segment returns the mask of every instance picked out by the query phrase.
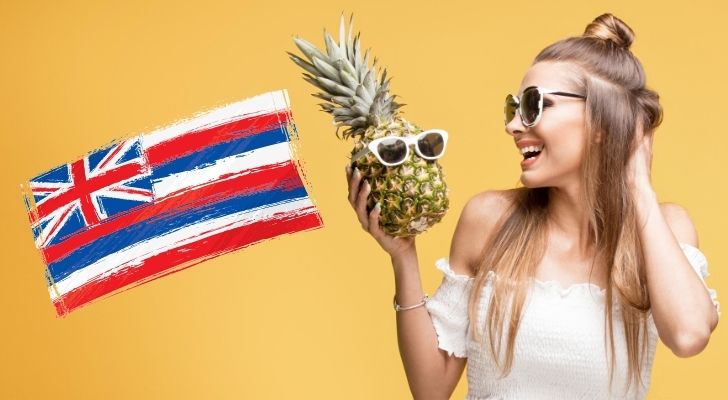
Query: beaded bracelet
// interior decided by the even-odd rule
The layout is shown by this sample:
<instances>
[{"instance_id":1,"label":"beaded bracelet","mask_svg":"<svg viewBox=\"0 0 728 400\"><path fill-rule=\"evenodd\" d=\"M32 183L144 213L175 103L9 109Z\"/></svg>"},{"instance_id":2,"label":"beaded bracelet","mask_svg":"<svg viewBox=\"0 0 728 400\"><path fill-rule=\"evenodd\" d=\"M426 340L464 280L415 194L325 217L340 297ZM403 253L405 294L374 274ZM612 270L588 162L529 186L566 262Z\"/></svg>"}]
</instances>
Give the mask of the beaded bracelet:
<instances>
[{"instance_id":1,"label":"beaded bracelet","mask_svg":"<svg viewBox=\"0 0 728 400\"><path fill-rule=\"evenodd\" d=\"M396 312L409 310L423 306L429 301L429 296L425 293L420 303L415 304L410 306L400 306L400 305L396 303L396 294L393 298L393 306Z\"/></svg>"}]
</instances>

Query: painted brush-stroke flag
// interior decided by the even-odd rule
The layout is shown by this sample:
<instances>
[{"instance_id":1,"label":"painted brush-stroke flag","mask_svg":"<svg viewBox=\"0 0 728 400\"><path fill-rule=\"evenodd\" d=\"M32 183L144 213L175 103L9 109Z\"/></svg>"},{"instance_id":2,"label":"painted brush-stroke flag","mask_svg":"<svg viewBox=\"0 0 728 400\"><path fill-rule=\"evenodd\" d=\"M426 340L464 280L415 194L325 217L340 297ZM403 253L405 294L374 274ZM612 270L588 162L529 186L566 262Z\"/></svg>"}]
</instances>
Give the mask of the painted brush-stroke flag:
<instances>
[{"instance_id":1,"label":"painted brush-stroke flag","mask_svg":"<svg viewBox=\"0 0 728 400\"><path fill-rule=\"evenodd\" d=\"M324 225L307 192L299 173L300 162L295 156L297 135L291 116L287 92L283 90L268 93L212 110L153 132L119 141L32 178L23 188L35 242L45 262L49 293L58 315L62 316L94 300L111 295L231 251L284 234L314 229Z\"/></svg>"}]
</instances>

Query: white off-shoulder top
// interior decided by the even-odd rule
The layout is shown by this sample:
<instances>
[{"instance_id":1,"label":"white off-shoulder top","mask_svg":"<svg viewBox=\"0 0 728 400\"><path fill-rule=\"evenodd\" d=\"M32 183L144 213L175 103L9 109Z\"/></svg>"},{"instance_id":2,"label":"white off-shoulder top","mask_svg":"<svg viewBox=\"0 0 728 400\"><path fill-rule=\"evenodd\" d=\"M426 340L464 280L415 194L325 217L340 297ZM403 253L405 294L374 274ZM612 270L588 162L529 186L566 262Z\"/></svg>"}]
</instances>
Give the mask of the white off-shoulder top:
<instances>
[{"instance_id":1,"label":"white off-shoulder top","mask_svg":"<svg viewBox=\"0 0 728 400\"><path fill-rule=\"evenodd\" d=\"M609 368L605 338L604 304L606 296L604 290L591 283L578 283L565 288L555 281L544 282L534 279L525 304L515 344L514 365L509 375L500 379L500 371L491 358L487 333L483 338L483 347L469 334L468 301L474 278L455 274L444 257L436 261L436 265L444 274L443 281L426 306L431 316L438 338L439 347L455 357L467 357L468 400L495 399L645 399L650 384L651 372L658 334L650 314L647 355L642 365L642 386L633 381L627 392L627 350L619 307L614 307L613 318L615 353L615 369L611 392L609 385ZM708 275L706 258L700 250L690 245L681 243L681 247L690 263L703 281ZM492 289L492 270L483 289L477 316L477 326L483 327ZM713 303L720 314L716 291L706 286Z\"/></svg>"}]
</instances>

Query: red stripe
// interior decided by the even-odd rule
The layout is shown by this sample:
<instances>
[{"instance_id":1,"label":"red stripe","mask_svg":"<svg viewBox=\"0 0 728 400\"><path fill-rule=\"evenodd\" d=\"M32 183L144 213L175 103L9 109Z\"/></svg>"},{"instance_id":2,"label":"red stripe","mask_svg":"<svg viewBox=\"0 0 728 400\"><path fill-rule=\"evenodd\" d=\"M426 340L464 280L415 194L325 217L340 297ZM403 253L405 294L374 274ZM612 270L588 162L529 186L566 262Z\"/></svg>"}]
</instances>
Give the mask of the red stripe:
<instances>
[{"instance_id":1,"label":"red stripe","mask_svg":"<svg viewBox=\"0 0 728 400\"><path fill-rule=\"evenodd\" d=\"M264 114L235 121L203 130L193 131L149 147L146 151L149 164L155 166L176 158L192 153L213 145L231 140L256 134L287 122L289 117L287 111L276 113Z\"/></svg>"},{"instance_id":2,"label":"red stripe","mask_svg":"<svg viewBox=\"0 0 728 400\"><path fill-rule=\"evenodd\" d=\"M136 194L151 198L153 196L153 192L149 190L131 187L127 186L122 186L124 187L114 187L107 190L112 191L113 191L132 194Z\"/></svg>"},{"instance_id":3,"label":"red stripe","mask_svg":"<svg viewBox=\"0 0 728 400\"><path fill-rule=\"evenodd\" d=\"M296 188L303 185L296 168L292 161L277 165L272 165L259 170L204 186L194 190L187 191L177 196L169 196L157 203L137 208L82 231L57 244L41 249L44 258L48 264L54 262L80 247L108 234L142 221L159 215L171 210L178 212L194 208L222 199L260 191L275 187Z\"/></svg>"},{"instance_id":4,"label":"red stripe","mask_svg":"<svg viewBox=\"0 0 728 400\"><path fill-rule=\"evenodd\" d=\"M318 212L308 214L295 216L285 216L258 222L214 235L153 256L145 260L141 266L127 268L102 280L90 282L83 286L69 292L54 302L58 315L63 315L88 303L103 296L119 293L139 285L192 266L201 262L276 236L316 228L323 225Z\"/></svg>"},{"instance_id":5,"label":"red stripe","mask_svg":"<svg viewBox=\"0 0 728 400\"><path fill-rule=\"evenodd\" d=\"M102 169L123 147L124 143L120 143L110 152L106 155L102 161L95 169Z\"/></svg>"},{"instance_id":6,"label":"red stripe","mask_svg":"<svg viewBox=\"0 0 728 400\"><path fill-rule=\"evenodd\" d=\"M31 185L31 190L35 193L33 194L38 194L40 195L46 193L53 193L62 188L58 187L44 187L36 185Z\"/></svg>"},{"instance_id":7,"label":"red stripe","mask_svg":"<svg viewBox=\"0 0 728 400\"><path fill-rule=\"evenodd\" d=\"M142 167L139 163L129 163L113 169L94 177L89 180L85 180L85 171L81 182L74 181L73 187L66 191L37 205L37 210L38 218L42 218L48 215L55 210L77 199L82 199L88 196L93 192L115 184L140 174L144 171ZM79 170L83 170L83 160L79 160L72 163L72 170L75 177Z\"/></svg>"}]
</instances>

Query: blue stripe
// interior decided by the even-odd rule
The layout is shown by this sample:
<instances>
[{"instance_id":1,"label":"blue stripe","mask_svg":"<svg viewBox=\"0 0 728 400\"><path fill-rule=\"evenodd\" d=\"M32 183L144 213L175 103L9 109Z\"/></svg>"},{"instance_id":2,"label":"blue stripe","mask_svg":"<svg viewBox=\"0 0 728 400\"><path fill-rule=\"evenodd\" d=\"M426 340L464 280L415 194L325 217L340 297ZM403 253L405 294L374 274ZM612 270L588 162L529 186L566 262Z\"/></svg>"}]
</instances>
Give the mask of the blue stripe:
<instances>
[{"instance_id":1,"label":"blue stripe","mask_svg":"<svg viewBox=\"0 0 728 400\"><path fill-rule=\"evenodd\" d=\"M209 203L195 209L178 212L172 212L155 216L100 238L76 250L67 256L48 265L51 276L56 283L70 274L85 267L106 256L124 249L136 243L152 239L176 230L215 218L279 202L286 202L308 197L305 188L301 186L293 189L277 188L262 192L223 199L216 203Z\"/></svg>"},{"instance_id":2,"label":"blue stripe","mask_svg":"<svg viewBox=\"0 0 728 400\"><path fill-rule=\"evenodd\" d=\"M170 161L153 168L152 175L152 181L156 181L172 174L206 167L221 159L271 145L288 141L288 131L283 127L279 127L274 129L262 132L253 136L249 136L218 144Z\"/></svg>"}]
</instances>

